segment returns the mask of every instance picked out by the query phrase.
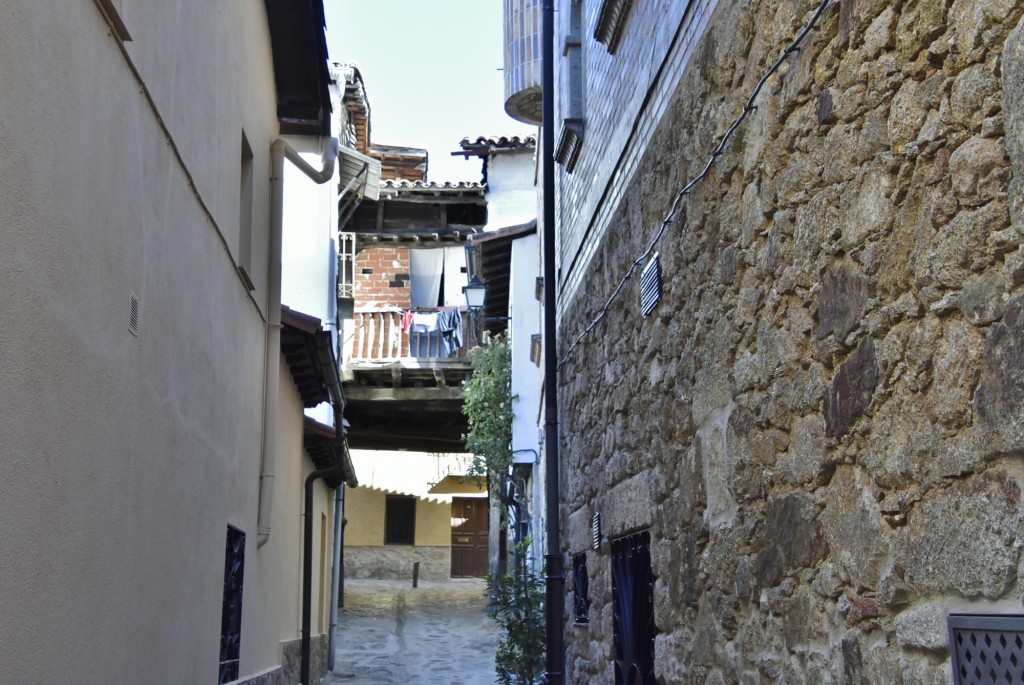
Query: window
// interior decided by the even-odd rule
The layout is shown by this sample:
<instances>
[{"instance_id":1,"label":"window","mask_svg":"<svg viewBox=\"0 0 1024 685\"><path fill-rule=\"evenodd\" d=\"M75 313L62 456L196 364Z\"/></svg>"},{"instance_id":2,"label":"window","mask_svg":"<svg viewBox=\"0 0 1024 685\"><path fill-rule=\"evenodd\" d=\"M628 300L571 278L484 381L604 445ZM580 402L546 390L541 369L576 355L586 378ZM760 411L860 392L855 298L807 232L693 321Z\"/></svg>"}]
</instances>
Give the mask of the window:
<instances>
[{"instance_id":1,"label":"window","mask_svg":"<svg viewBox=\"0 0 1024 685\"><path fill-rule=\"evenodd\" d=\"M385 523L385 544L406 545L413 545L415 537L415 524L416 498L407 496L387 496L386 500Z\"/></svg>"},{"instance_id":2,"label":"window","mask_svg":"<svg viewBox=\"0 0 1024 685\"><path fill-rule=\"evenodd\" d=\"M463 288L467 283L465 249L461 247L443 247L445 248L410 249L410 297L412 306L427 308L460 306L466 304Z\"/></svg>"},{"instance_id":3,"label":"window","mask_svg":"<svg viewBox=\"0 0 1024 685\"><path fill-rule=\"evenodd\" d=\"M220 644L219 685L239 679L240 636L245 552L245 533L229 525L227 528L221 634Z\"/></svg>"},{"instance_id":4,"label":"window","mask_svg":"<svg viewBox=\"0 0 1024 685\"><path fill-rule=\"evenodd\" d=\"M656 685L654 673L654 641L658 631L654 623L653 600L654 579L651 568L649 531L622 537L611 543L612 568L614 662L615 685Z\"/></svg>"}]
</instances>

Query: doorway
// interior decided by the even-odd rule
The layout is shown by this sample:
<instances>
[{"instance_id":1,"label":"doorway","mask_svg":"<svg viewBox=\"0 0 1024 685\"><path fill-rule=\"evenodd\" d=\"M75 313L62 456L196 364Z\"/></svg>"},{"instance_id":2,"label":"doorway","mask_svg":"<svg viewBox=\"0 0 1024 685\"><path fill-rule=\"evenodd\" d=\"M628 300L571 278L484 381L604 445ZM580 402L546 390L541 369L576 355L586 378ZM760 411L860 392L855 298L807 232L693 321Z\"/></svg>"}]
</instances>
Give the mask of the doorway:
<instances>
[{"instance_id":1,"label":"doorway","mask_svg":"<svg viewBox=\"0 0 1024 685\"><path fill-rule=\"evenodd\" d=\"M484 497L474 498L456 497L452 499L451 520L451 577L482 577L488 573L488 549L489 509L488 498Z\"/></svg>"}]
</instances>

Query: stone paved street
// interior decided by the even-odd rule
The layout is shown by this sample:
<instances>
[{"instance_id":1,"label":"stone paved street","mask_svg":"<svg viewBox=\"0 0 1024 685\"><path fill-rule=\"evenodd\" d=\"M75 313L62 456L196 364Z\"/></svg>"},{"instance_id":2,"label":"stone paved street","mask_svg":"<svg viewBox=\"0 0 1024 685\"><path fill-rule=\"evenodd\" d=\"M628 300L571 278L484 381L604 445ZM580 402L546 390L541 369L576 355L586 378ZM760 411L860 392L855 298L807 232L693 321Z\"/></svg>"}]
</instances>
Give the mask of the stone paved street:
<instances>
[{"instance_id":1,"label":"stone paved street","mask_svg":"<svg viewBox=\"0 0 1024 685\"><path fill-rule=\"evenodd\" d=\"M348 580L345 589L345 608L340 612L336 646L336 666L323 682L332 685L399 685L455 683L462 685L488 685L495 682L494 659L498 628L486 612L485 583L477 579L459 579L446 582L423 582L415 589L405 581Z\"/></svg>"}]
</instances>

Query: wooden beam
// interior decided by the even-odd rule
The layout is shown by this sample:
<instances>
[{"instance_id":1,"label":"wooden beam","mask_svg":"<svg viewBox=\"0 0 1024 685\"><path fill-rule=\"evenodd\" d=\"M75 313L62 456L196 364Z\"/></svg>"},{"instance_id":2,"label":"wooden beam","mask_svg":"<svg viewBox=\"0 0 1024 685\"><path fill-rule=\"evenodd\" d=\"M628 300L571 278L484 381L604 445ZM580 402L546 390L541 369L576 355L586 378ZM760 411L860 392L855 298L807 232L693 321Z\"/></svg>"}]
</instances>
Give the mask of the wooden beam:
<instances>
[{"instance_id":1,"label":"wooden beam","mask_svg":"<svg viewBox=\"0 0 1024 685\"><path fill-rule=\"evenodd\" d=\"M349 386L344 392L349 403L368 401L417 402L424 401L455 400L460 401L464 399L463 388L455 386L412 388L383 388L363 386Z\"/></svg>"}]
</instances>

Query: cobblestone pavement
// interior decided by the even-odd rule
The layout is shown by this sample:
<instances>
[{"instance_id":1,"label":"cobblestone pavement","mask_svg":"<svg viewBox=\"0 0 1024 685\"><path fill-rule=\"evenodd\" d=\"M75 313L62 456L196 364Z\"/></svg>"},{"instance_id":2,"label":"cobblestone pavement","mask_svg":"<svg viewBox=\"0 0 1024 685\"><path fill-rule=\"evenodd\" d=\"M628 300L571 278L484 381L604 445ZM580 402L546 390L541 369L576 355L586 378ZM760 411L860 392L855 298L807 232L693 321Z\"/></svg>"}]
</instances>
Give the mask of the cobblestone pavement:
<instances>
[{"instance_id":1,"label":"cobblestone pavement","mask_svg":"<svg viewBox=\"0 0 1024 685\"><path fill-rule=\"evenodd\" d=\"M345 607L339 613L335 669L322 681L326 685L430 685L448 683L464 685L489 685L495 682L494 657L498 633L497 625L486 613L485 583L477 579L458 579L444 582L422 581L417 589L404 581L347 580L345 590Z\"/></svg>"}]
</instances>

